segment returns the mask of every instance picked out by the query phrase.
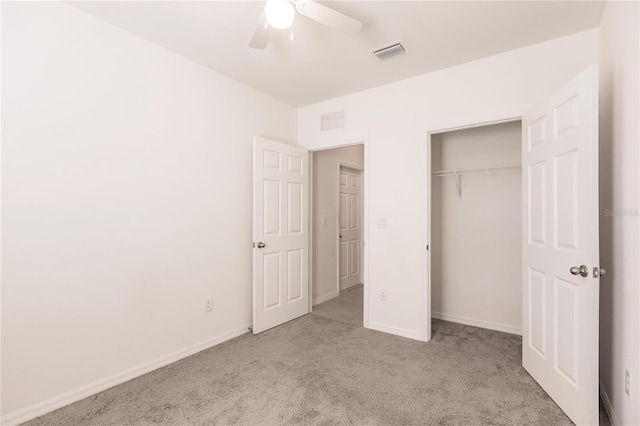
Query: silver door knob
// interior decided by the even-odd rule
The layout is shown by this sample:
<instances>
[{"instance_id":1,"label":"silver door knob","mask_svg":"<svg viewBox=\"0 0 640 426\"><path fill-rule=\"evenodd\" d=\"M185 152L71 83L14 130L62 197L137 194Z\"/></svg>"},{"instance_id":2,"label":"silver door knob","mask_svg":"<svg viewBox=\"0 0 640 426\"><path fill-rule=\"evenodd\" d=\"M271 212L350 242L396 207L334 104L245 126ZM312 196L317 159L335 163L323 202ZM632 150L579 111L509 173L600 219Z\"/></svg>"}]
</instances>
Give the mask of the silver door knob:
<instances>
[{"instance_id":1,"label":"silver door knob","mask_svg":"<svg viewBox=\"0 0 640 426\"><path fill-rule=\"evenodd\" d=\"M260 249L265 247L266 245L262 242L258 242L257 244L257 248L259 248Z\"/></svg>"},{"instance_id":2,"label":"silver door knob","mask_svg":"<svg viewBox=\"0 0 640 426\"><path fill-rule=\"evenodd\" d=\"M571 267L569 272L573 275L579 275L583 277L586 277L590 274L586 265L582 265L579 267Z\"/></svg>"}]
</instances>

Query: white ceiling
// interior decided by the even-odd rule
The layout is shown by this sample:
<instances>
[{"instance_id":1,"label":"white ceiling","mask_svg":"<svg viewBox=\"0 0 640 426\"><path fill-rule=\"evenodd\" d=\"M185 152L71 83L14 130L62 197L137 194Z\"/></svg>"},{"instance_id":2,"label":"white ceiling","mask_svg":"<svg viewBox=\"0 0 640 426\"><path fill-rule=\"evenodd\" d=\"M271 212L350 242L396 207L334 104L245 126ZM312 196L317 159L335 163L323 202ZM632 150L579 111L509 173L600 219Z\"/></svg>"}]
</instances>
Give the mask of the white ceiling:
<instances>
[{"instance_id":1,"label":"white ceiling","mask_svg":"<svg viewBox=\"0 0 640 426\"><path fill-rule=\"evenodd\" d=\"M267 50L256 50L246 47L265 2L237 1L101 1L71 2L79 9L191 59L225 75L278 98L294 106L303 106L532 44L597 27L604 7L604 2L582 1L332 1L322 2L363 22L363 31L353 36L344 36L300 15L295 16L293 43L289 41L289 32L275 30ZM381 62L371 55L370 50L400 39L410 48L410 53Z\"/></svg>"}]
</instances>

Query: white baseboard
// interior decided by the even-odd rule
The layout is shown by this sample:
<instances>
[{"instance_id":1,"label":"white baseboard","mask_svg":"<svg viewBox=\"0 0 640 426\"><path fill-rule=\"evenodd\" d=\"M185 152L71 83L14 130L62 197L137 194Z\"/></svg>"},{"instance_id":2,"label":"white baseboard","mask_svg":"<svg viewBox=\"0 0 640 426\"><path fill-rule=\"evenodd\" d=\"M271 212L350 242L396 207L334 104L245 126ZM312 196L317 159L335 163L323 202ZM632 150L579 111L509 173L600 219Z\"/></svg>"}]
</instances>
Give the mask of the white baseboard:
<instances>
[{"instance_id":1,"label":"white baseboard","mask_svg":"<svg viewBox=\"0 0 640 426\"><path fill-rule=\"evenodd\" d=\"M314 306L339 296L340 292L337 289L330 292L325 294L326 295L319 296L313 299L312 305Z\"/></svg>"},{"instance_id":2,"label":"white baseboard","mask_svg":"<svg viewBox=\"0 0 640 426\"><path fill-rule=\"evenodd\" d=\"M172 353L155 359L109 377L102 379L90 384L8 414L2 417L0 424L4 426L12 426L25 422L83 399L157 369L236 337L248 332L249 325Z\"/></svg>"},{"instance_id":3,"label":"white baseboard","mask_svg":"<svg viewBox=\"0 0 640 426\"><path fill-rule=\"evenodd\" d=\"M425 340L420 333L412 330L409 330L396 327L379 324L377 323L369 322L366 326L366 328L387 333L392 334L411 339L421 341L425 341Z\"/></svg>"},{"instance_id":4,"label":"white baseboard","mask_svg":"<svg viewBox=\"0 0 640 426\"><path fill-rule=\"evenodd\" d=\"M362 283L356 283L351 285L343 287L340 288L340 291L344 291L352 288L358 286L362 285Z\"/></svg>"},{"instance_id":5,"label":"white baseboard","mask_svg":"<svg viewBox=\"0 0 640 426\"><path fill-rule=\"evenodd\" d=\"M431 311L432 318L434 318L452 322L498 331L522 336L522 329L515 327L497 323L482 321L464 317L453 315L443 314L439 312Z\"/></svg>"},{"instance_id":6,"label":"white baseboard","mask_svg":"<svg viewBox=\"0 0 640 426\"><path fill-rule=\"evenodd\" d=\"M612 426L616 426L619 425L609 398L607 393L601 380L599 384L600 395L602 399L605 409L609 417Z\"/></svg>"}]
</instances>

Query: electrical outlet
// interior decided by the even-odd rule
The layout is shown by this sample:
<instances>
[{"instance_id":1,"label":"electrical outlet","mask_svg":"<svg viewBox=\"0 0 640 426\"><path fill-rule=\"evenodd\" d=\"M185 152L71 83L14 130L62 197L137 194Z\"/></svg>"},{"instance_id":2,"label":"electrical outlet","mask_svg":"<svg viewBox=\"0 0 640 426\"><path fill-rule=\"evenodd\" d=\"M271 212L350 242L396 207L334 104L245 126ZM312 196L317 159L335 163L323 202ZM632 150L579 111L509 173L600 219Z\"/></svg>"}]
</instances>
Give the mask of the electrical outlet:
<instances>
[{"instance_id":1,"label":"electrical outlet","mask_svg":"<svg viewBox=\"0 0 640 426\"><path fill-rule=\"evenodd\" d=\"M630 396L630 390L631 386L630 381L630 372L629 374L628 370L625 370L625 391L628 397Z\"/></svg>"},{"instance_id":2,"label":"electrical outlet","mask_svg":"<svg viewBox=\"0 0 640 426\"><path fill-rule=\"evenodd\" d=\"M380 289L380 300L385 301L387 301L387 290L385 289Z\"/></svg>"},{"instance_id":3,"label":"electrical outlet","mask_svg":"<svg viewBox=\"0 0 640 426\"><path fill-rule=\"evenodd\" d=\"M212 297L208 297L204 299L204 312L209 312L213 310L213 299Z\"/></svg>"}]
</instances>

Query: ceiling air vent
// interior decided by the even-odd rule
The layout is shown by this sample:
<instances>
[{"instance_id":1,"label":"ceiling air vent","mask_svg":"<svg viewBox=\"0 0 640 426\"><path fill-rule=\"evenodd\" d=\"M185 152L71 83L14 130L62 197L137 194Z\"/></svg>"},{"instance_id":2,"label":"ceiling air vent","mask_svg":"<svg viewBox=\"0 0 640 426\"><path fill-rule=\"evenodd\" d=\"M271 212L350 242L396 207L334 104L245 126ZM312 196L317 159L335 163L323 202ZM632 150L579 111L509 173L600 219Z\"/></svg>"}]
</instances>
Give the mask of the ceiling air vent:
<instances>
[{"instance_id":1,"label":"ceiling air vent","mask_svg":"<svg viewBox=\"0 0 640 426\"><path fill-rule=\"evenodd\" d=\"M405 47L399 42L395 42L395 43L388 45L378 49L374 50L373 53L378 59L382 61L394 56L396 56L405 53L406 51Z\"/></svg>"},{"instance_id":2,"label":"ceiling air vent","mask_svg":"<svg viewBox=\"0 0 640 426\"><path fill-rule=\"evenodd\" d=\"M342 129L346 127L346 117L345 110L342 110L324 114L321 115L320 128L321 132L325 132L333 130Z\"/></svg>"}]
</instances>

